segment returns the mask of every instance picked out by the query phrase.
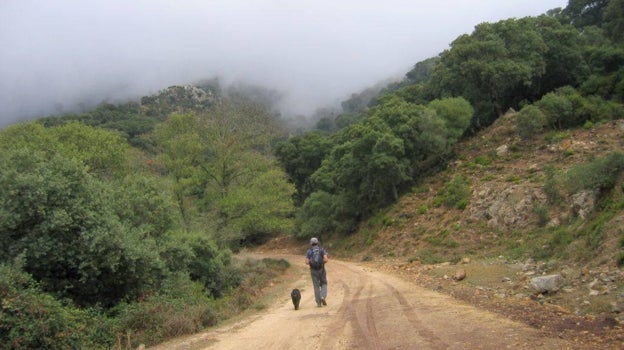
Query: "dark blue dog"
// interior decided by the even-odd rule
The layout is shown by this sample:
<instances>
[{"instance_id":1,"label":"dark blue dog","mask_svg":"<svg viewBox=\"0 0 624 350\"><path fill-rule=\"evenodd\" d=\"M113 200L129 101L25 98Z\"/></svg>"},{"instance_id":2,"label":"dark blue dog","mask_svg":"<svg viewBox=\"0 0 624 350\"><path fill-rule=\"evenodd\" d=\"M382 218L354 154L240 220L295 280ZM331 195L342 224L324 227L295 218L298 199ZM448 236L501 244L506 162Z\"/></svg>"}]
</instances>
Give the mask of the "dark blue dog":
<instances>
[{"instance_id":1,"label":"dark blue dog","mask_svg":"<svg viewBox=\"0 0 624 350\"><path fill-rule=\"evenodd\" d=\"M299 289L294 288L291 293L291 297L295 310L298 310L301 298L301 294L299 290Z\"/></svg>"}]
</instances>

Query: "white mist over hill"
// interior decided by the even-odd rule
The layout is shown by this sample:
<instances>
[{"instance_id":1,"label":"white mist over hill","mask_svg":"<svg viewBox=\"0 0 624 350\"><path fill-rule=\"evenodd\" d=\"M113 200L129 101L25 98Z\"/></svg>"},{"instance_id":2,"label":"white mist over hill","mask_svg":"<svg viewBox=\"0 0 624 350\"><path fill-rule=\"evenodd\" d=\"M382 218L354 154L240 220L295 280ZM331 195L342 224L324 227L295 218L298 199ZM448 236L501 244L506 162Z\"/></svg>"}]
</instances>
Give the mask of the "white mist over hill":
<instances>
[{"instance_id":1,"label":"white mist over hill","mask_svg":"<svg viewBox=\"0 0 624 350\"><path fill-rule=\"evenodd\" d=\"M406 0L287 1L283 0L182 0L178 1L158 0L95 0L91 1L69 0L46 1L24 0L2 0L0 4L0 113L0 127L20 120L88 108L104 101L116 102L154 93L170 85L191 83L197 80L218 76L223 83L240 82L265 86L283 93L283 114L307 114L322 106L336 103L365 87L394 76L399 77L419 61L440 54L459 35L472 32L475 25L513 17L536 16L556 7L566 7L567 0L479 0L443 0L427 2Z\"/></svg>"}]
</instances>

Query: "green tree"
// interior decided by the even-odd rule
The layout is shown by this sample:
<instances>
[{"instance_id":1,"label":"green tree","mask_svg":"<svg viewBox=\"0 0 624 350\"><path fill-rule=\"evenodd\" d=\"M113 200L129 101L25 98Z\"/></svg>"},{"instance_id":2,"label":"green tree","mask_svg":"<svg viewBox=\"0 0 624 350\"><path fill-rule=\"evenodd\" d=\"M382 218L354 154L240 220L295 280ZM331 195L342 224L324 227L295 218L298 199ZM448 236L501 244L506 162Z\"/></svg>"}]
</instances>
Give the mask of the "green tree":
<instances>
[{"instance_id":1,"label":"green tree","mask_svg":"<svg viewBox=\"0 0 624 350\"><path fill-rule=\"evenodd\" d=\"M242 186L237 186L231 190L228 196L218 203L220 210L228 217L229 231L235 233L227 240L245 245L250 244L260 244L277 234L291 231L293 226L292 217L294 213L294 208L291 203L290 198L293 192L293 186L287 183L285 173L276 167L271 165L264 171L252 178Z\"/></svg>"},{"instance_id":2,"label":"green tree","mask_svg":"<svg viewBox=\"0 0 624 350\"><path fill-rule=\"evenodd\" d=\"M104 339L98 339L92 334L94 330L103 327L95 322L102 322L96 318L90 318L88 313L73 306L64 305L48 293L43 292L31 276L23 272L19 266L0 264L0 299L2 303L0 310L0 349L107 349L112 346L114 335L110 332L103 332L99 335Z\"/></svg>"},{"instance_id":3,"label":"green tree","mask_svg":"<svg viewBox=\"0 0 624 350\"><path fill-rule=\"evenodd\" d=\"M323 191L318 191L311 194L306 200L302 208L298 213L296 222L297 226L296 237L303 238L316 237L320 238L325 234L329 233L337 227L335 220L337 214L335 205L338 201L337 196Z\"/></svg>"},{"instance_id":4,"label":"green tree","mask_svg":"<svg viewBox=\"0 0 624 350\"><path fill-rule=\"evenodd\" d=\"M343 191L350 193L355 200L355 205L363 212L367 212L374 207L379 207L398 199L398 186L403 182L409 179L408 173L409 169L407 161L404 157L403 141L392 133L392 131L382 119L375 117L368 117L367 119L348 128L342 134L343 141L334 148L319 170L312 177L312 181L316 182L319 187L331 193L336 193Z\"/></svg>"},{"instance_id":5,"label":"green tree","mask_svg":"<svg viewBox=\"0 0 624 350\"><path fill-rule=\"evenodd\" d=\"M547 93L560 87L568 85L573 86L577 86L583 82L591 72L584 56L585 48L585 43L583 39L584 33L579 32L575 27L569 24L563 24L554 17L544 16L540 16L535 19L538 30L547 47L544 57L546 64L546 68L544 74L538 78L534 86L536 89L535 93L525 96L526 99L532 101Z\"/></svg>"},{"instance_id":6,"label":"green tree","mask_svg":"<svg viewBox=\"0 0 624 350\"><path fill-rule=\"evenodd\" d=\"M175 181L174 190L188 229L190 225L188 211L195 208L207 219L219 241L232 243L259 235L273 233L281 225L274 226L267 232L267 227L260 226L256 229L249 223L242 225L243 217L248 222L249 218L259 214L260 208L251 204L241 205L246 200L251 200L249 192L260 197L252 199L259 203L268 203L265 199L274 195L272 205L266 208L274 217L264 218L264 222L283 220L284 212L272 211L268 208L291 206L288 196L293 192L287 185L285 177L276 175L276 167L271 158L271 143L278 133L275 123L274 115L260 105L223 100L204 113L198 114L173 115L165 122L155 129L155 138L162 151L160 159ZM263 192L258 189L268 183L258 184L267 173L271 173L283 184L271 187L276 193ZM287 191L286 199L282 198L283 191Z\"/></svg>"},{"instance_id":7,"label":"green tree","mask_svg":"<svg viewBox=\"0 0 624 350\"><path fill-rule=\"evenodd\" d=\"M416 84L428 81L431 76L431 74L435 67L439 62L441 58L437 57L432 57L416 63L412 69L406 73L406 77L410 83Z\"/></svg>"},{"instance_id":8,"label":"green tree","mask_svg":"<svg viewBox=\"0 0 624 350\"><path fill-rule=\"evenodd\" d=\"M103 178L109 179L126 175L129 171L130 147L118 132L88 126L74 122L49 128L44 127L37 123L29 123L17 124L9 127L0 134L0 149L11 150L26 148L45 154L49 157L57 154L78 160L86 166L89 172Z\"/></svg>"},{"instance_id":9,"label":"green tree","mask_svg":"<svg viewBox=\"0 0 624 350\"><path fill-rule=\"evenodd\" d=\"M603 27L605 31L611 40L617 43L621 43L624 42L624 0L609 0L604 10L603 15Z\"/></svg>"},{"instance_id":10,"label":"green tree","mask_svg":"<svg viewBox=\"0 0 624 350\"><path fill-rule=\"evenodd\" d=\"M547 92L564 85L577 85L590 73L583 56L584 47L581 33L570 25L565 25L553 17L541 16L536 18L509 19L495 23L484 23L477 26L472 34L458 37L452 44L450 49L441 54L440 63L433 72L428 88L434 97L455 96L464 96L474 107L476 112L470 125L474 131L490 124L510 107L518 108L523 101L536 101Z\"/></svg>"},{"instance_id":11,"label":"green tree","mask_svg":"<svg viewBox=\"0 0 624 350\"><path fill-rule=\"evenodd\" d=\"M44 290L72 299L80 305L99 304L109 306L126 297L135 297L143 291L154 286L164 267L161 262L154 242L124 227L113 212L114 202L110 201L112 190L85 171L84 166L77 160L56 155L48 159L35 151L23 149L1 153L0 158L0 202L4 203L0 208L0 260L5 262L21 256L24 262L24 269L40 282Z\"/></svg>"},{"instance_id":12,"label":"green tree","mask_svg":"<svg viewBox=\"0 0 624 350\"><path fill-rule=\"evenodd\" d=\"M114 182L115 213L125 225L140 231L145 237L159 239L169 232L179 228L181 220L171 188L171 184L165 178L139 174L135 174Z\"/></svg>"},{"instance_id":13,"label":"green tree","mask_svg":"<svg viewBox=\"0 0 624 350\"><path fill-rule=\"evenodd\" d=\"M192 195L203 194L206 180L202 180L200 166L204 147L201 143L196 117L192 114L173 114L164 122L156 126L154 133L155 142L160 151L157 158L175 182L172 187L181 215L187 228L191 226L191 215L193 204L188 203Z\"/></svg>"},{"instance_id":14,"label":"green tree","mask_svg":"<svg viewBox=\"0 0 624 350\"><path fill-rule=\"evenodd\" d=\"M430 102L428 106L436 111L436 115L441 118L446 122L446 126L449 144L453 144L459 140L468 127L474 111L469 102L462 98L448 98L444 99L437 99Z\"/></svg>"},{"instance_id":15,"label":"green tree","mask_svg":"<svg viewBox=\"0 0 624 350\"><path fill-rule=\"evenodd\" d=\"M539 115L534 115L536 122L541 122L543 126L547 125L552 129L556 128L560 129L565 126L576 125L579 124L573 121L575 114L574 106L568 97L562 94L552 92L543 96L542 99L535 104L540 110L544 114L545 120L540 120Z\"/></svg>"},{"instance_id":16,"label":"green tree","mask_svg":"<svg viewBox=\"0 0 624 350\"><path fill-rule=\"evenodd\" d=\"M313 190L310 180L310 177L321 165L322 160L326 157L330 150L332 145L331 140L327 137L323 136L320 132L314 131L300 136L294 136L277 144L275 148L275 154L281 165L289 176L289 180L294 184L296 191L293 196L294 204L300 207Z\"/></svg>"},{"instance_id":17,"label":"green tree","mask_svg":"<svg viewBox=\"0 0 624 350\"><path fill-rule=\"evenodd\" d=\"M537 133L541 132L547 123L547 118L537 106L529 105L522 108L515 116L516 130L520 137L524 139L529 139L536 135Z\"/></svg>"},{"instance_id":18,"label":"green tree","mask_svg":"<svg viewBox=\"0 0 624 350\"><path fill-rule=\"evenodd\" d=\"M562 12L567 15L573 24L578 27L583 27L600 24L602 20L603 12L610 0L569 0L567 6Z\"/></svg>"},{"instance_id":19,"label":"green tree","mask_svg":"<svg viewBox=\"0 0 624 350\"><path fill-rule=\"evenodd\" d=\"M110 178L123 176L129 172L128 166L129 154L129 146L119 133L104 129L91 127L77 123L69 123L59 127L51 128L50 132L57 142L58 148L58 152L66 156L81 160L87 166L89 171L101 177Z\"/></svg>"}]
</instances>

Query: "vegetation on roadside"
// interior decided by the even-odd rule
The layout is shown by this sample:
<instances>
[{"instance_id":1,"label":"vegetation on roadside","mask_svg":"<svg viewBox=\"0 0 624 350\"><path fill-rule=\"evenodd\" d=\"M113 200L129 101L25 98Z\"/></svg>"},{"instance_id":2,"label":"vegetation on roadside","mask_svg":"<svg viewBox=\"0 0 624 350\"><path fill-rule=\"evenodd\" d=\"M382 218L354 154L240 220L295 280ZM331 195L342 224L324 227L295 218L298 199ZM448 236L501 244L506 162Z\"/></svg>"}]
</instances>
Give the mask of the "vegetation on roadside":
<instances>
[{"instance_id":1,"label":"vegetation on roadside","mask_svg":"<svg viewBox=\"0 0 624 350\"><path fill-rule=\"evenodd\" d=\"M286 134L270 91L243 88L225 93L214 80L197 87L172 87L134 103L101 106L92 111L13 125L0 132L0 313L0 344L5 348L121 348L158 342L173 336L199 331L242 309L256 306L253 301L261 287L289 266L285 261L235 261L231 253L292 231L298 237L337 237L333 251L351 252L360 248L368 261L375 254L425 262L457 261L462 254L502 253L518 258L590 261L606 250L605 259L624 265L624 232L615 225L624 208L624 155L613 148L584 160L571 145L576 131L589 132L624 116L624 49L622 0L598 1L574 0L564 9L554 9L545 15L478 24L471 34L461 35L439 56L418 62L402 81L365 90L343 102L343 114L321 117L315 131ZM488 223L493 213L473 213L485 186L502 191L524 185L546 197L534 196L523 228L491 228ZM512 108L512 132L491 137L492 144L509 142L508 148L494 150L478 137ZM526 170L528 153L548 149L555 155L553 165ZM566 210L576 198L596 199L591 213L575 210L552 221L554 212ZM525 162L506 172L497 172L515 160ZM405 199L415 203L412 211L398 204ZM417 226L414 222L433 222L433 226ZM616 236L617 247L607 245Z\"/></svg>"},{"instance_id":2,"label":"vegetation on roadside","mask_svg":"<svg viewBox=\"0 0 624 350\"><path fill-rule=\"evenodd\" d=\"M0 132L0 236L0 265L4 272L0 284L0 342L7 348L106 348L155 343L173 336L198 331L230 315L226 310L240 310L250 306L248 302L268 279L287 267L267 261L240 266L233 263L232 252L245 245L258 243L289 229L293 208L289 197L293 191L271 156L271 140L276 137L274 115L264 107L249 101L223 99L211 109L171 115L140 138L149 141L150 149L135 148L123 133L64 118L49 126L51 120L11 125ZM103 111L117 109L97 109L90 120L94 122Z\"/></svg>"}]
</instances>

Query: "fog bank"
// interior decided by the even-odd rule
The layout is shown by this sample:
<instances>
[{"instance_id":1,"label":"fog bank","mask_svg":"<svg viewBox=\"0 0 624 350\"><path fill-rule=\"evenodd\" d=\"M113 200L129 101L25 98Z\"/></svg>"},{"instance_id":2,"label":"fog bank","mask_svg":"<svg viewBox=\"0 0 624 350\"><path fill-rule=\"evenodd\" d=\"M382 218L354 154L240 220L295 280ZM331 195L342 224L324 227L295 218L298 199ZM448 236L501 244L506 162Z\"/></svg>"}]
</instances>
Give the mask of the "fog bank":
<instances>
[{"instance_id":1,"label":"fog bank","mask_svg":"<svg viewBox=\"0 0 624 350\"><path fill-rule=\"evenodd\" d=\"M89 108L105 100L112 102L138 98L175 84L182 84L216 76L224 83L241 81L278 90L284 94L282 109L285 114L308 114L318 107L338 102L361 89L393 76L401 76L417 62L440 53L459 35L472 32L475 25L513 17L534 16L556 7L565 7L568 1L540 0L531 1L509 0L443 0L428 2L401 0L290 1L286 0L176 0L94 0L90 1L70 0L45 1L25 0L2 0L0 4L0 115L0 127L19 120Z\"/></svg>"}]
</instances>

